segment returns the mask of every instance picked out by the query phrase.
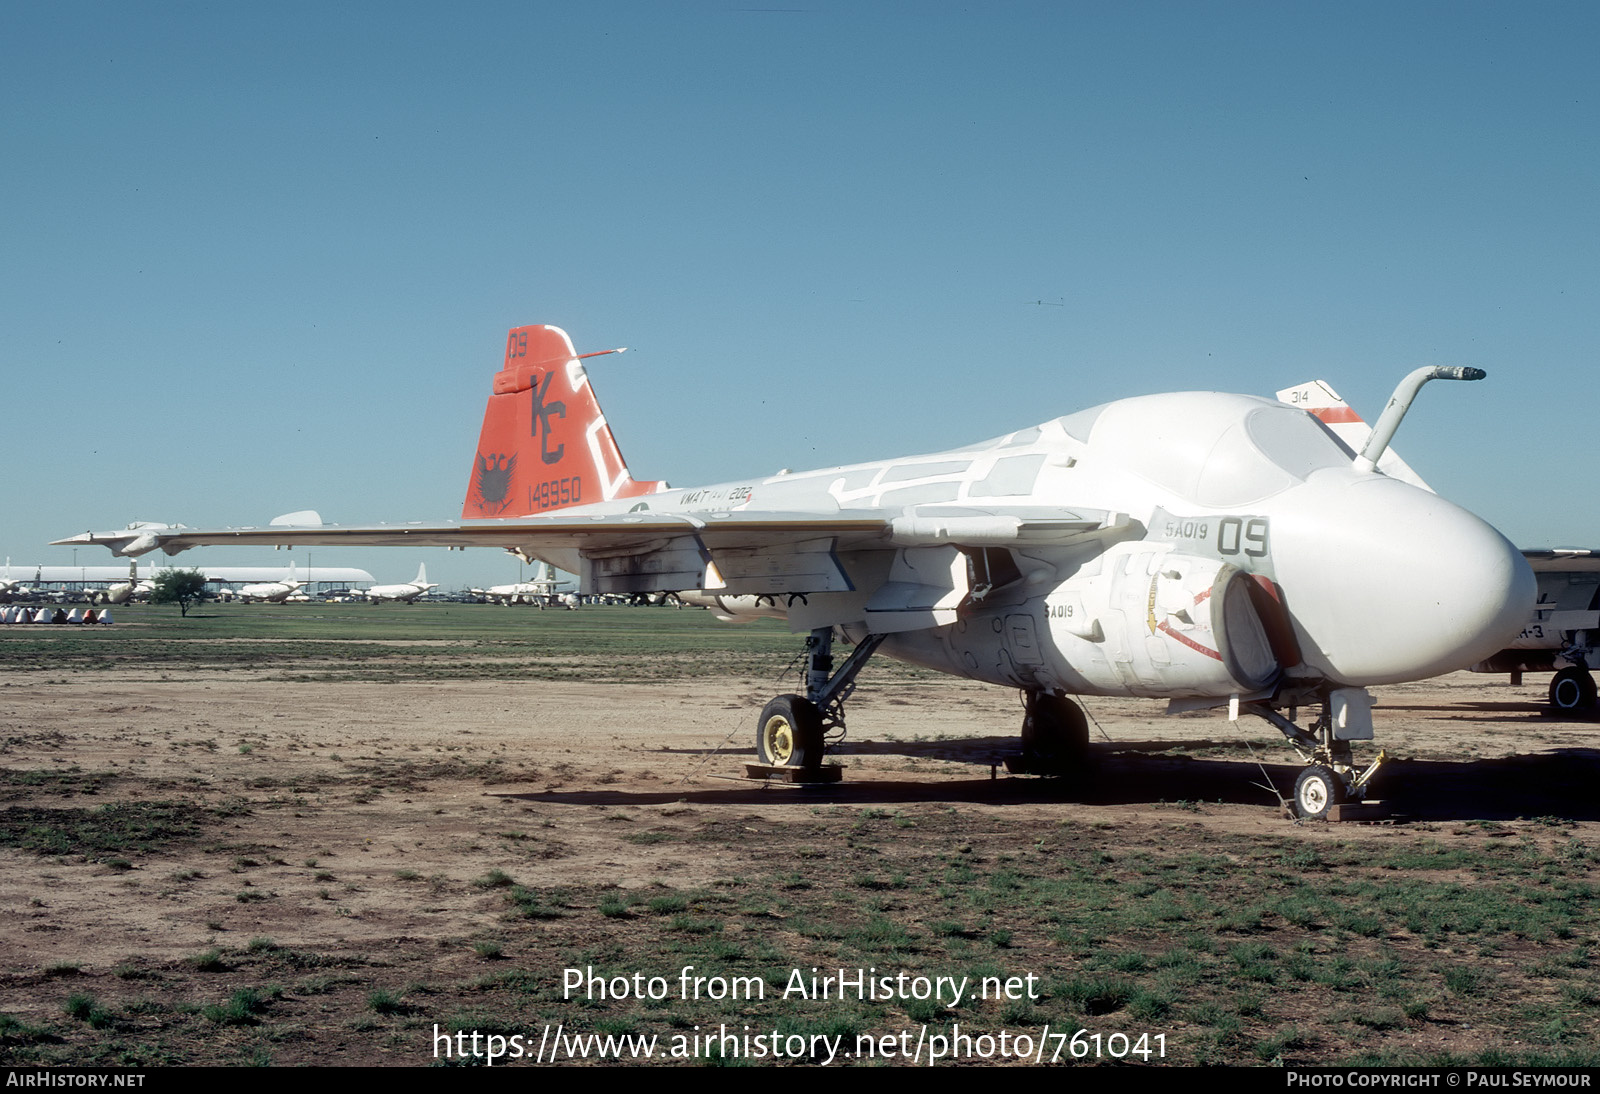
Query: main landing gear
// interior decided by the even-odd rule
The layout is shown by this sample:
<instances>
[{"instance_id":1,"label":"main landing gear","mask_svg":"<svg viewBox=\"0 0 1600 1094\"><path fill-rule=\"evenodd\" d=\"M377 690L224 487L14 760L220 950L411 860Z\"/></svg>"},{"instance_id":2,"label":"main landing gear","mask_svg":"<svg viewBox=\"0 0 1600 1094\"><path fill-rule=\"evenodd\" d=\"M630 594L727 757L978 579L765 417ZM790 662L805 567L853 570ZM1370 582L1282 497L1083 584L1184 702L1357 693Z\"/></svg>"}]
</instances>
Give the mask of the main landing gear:
<instances>
[{"instance_id":1,"label":"main landing gear","mask_svg":"<svg viewBox=\"0 0 1600 1094\"><path fill-rule=\"evenodd\" d=\"M824 747L824 734L821 713L815 703L799 695L789 694L776 697L764 707L759 717L757 731L757 754L761 763L774 766L808 768L819 766Z\"/></svg>"},{"instance_id":2,"label":"main landing gear","mask_svg":"<svg viewBox=\"0 0 1600 1094\"><path fill-rule=\"evenodd\" d=\"M1563 645L1556 655L1556 663L1565 662L1566 666L1556 673L1549 687L1549 704L1551 713L1559 716L1574 715L1583 716L1593 712L1597 701L1597 687L1588 662L1595 652L1594 643L1596 632L1589 630L1577 630L1562 634ZM1600 602L1600 593L1590 604L1591 612ZM1519 682L1519 672L1513 675L1513 682Z\"/></svg>"},{"instance_id":3,"label":"main landing gear","mask_svg":"<svg viewBox=\"0 0 1600 1094\"><path fill-rule=\"evenodd\" d=\"M1560 670L1552 680L1549 690L1549 704L1553 711L1560 714L1571 714L1587 712L1593 709L1596 703L1597 691L1596 683L1588 668L1580 662Z\"/></svg>"},{"instance_id":4,"label":"main landing gear","mask_svg":"<svg viewBox=\"0 0 1600 1094\"><path fill-rule=\"evenodd\" d=\"M759 762L772 768L819 770L828 740L842 738L845 728L843 704L854 690L857 674L884 640L885 635L868 635L857 644L842 665L835 670L832 649L835 634L831 628L817 628L806 639L805 693L779 695L766 704L756 722L756 748ZM1024 692L1025 711L1021 735L1023 752L1020 763L1007 762L1015 772L1040 775L1077 776L1085 770L1088 753L1088 724L1083 709L1068 696L1040 690Z\"/></svg>"},{"instance_id":5,"label":"main landing gear","mask_svg":"<svg viewBox=\"0 0 1600 1094\"><path fill-rule=\"evenodd\" d=\"M1021 738L1023 754L1017 770L1025 773L1056 776L1078 776L1084 771L1088 757L1088 727L1083 708L1067 696L1041 691L1027 691L1024 696L1024 717Z\"/></svg>"},{"instance_id":6,"label":"main landing gear","mask_svg":"<svg viewBox=\"0 0 1600 1094\"><path fill-rule=\"evenodd\" d=\"M757 721L756 743L759 762L776 767L807 769L819 769L828 734L842 739L845 728L843 704L854 689L857 674L884 639L885 635L869 635L857 644L843 665L834 671L832 654L833 628L819 628L812 631L806 642L805 695L788 694L776 697L764 707Z\"/></svg>"},{"instance_id":7,"label":"main landing gear","mask_svg":"<svg viewBox=\"0 0 1600 1094\"><path fill-rule=\"evenodd\" d=\"M1368 722L1357 733L1341 736L1335 729L1333 696L1323 696L1322 712L1307 731L1270 707L1255 703L1241 705L1241 710L1261 717L1278 728L1308 763L1296 779L1291 802L1297 816L1307 819L1326 819L1337 805L1362 800L1372 777L1388 757L1382 750L1371 765L1362 771L1354 765L1349 737L1370 738L1370 711L1364 706L1359 707L1354 720Z\"/></svg>"}]
</instances>

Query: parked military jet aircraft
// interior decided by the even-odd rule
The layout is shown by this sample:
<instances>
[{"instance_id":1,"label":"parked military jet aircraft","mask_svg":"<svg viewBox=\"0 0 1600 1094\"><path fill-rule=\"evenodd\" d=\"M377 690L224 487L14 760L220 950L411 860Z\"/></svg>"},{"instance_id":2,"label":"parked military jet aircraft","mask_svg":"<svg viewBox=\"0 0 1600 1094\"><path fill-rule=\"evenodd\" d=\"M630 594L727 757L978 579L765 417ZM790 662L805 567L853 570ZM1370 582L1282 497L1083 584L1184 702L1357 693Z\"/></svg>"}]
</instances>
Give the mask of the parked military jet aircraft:
<instances>
[{"instance_id":1,"label":"parked military jet aircraft","mask_svg":"<svg viewBox=\"0 0 1600 1094\"><path fill-rule=\"evenodd\" d=\"M1592 711L1596 707L1597 689L1591 669L1599 665L1600 641L1600 551L1574 548L1524 550L1537 580L1537 599L1530 619L1508 647L1469 667L1478 672L1510 674L1514 683L1520 683L1523 672L1554 672L1548 691L1549 708L1558 715Z\"/></svg>"},{"instance_id":2,"label":"parked military jet aircraft","mask_svg":"<svg viewBox=\"0 0 1600 1094\"><path fill-rule=\"evenodd\" d=\"M409 583L373 586L367 589L361 594L374 603L386 600L411 603L419 596L437 587L437 583L427 583L425 564L419 564L418 576Z\"/></svg>"},{"instance_id":3,"label":"parked military jet aircraft","mask_svg":"<svg viewBox=\"0 0 1600 1094\"><path fill-rule=\"evenodd\" d=\"M873 652L1024 691L1023 752L1034 770L1075 766L1087 751L1086 717L1070 696L1096 694L1168 698L1171 710L1223 705L1267 719L1308 761L1295 786L1295 808L1313 817L1364 791L1378 762L1359 770L1351 742L1372 738L1370 685L1421 679L1465 666L1500 648L1525 622L1535 586L1526 560L1494 529L1462 508L1377 470L1388 441L1421 385L1432 378L1480 379L1478 369L1419 369L1404 380L1358 456L1309 414L1270 399L1201 391L1119 400L955 450L681 490L632 479L568 336L552 326L513 329L492 388L460 524L338 528L305 513L292 525L203 531L142 525L58 542L108 545L115 553L178 552L198 544L495 545L578 574L584 593L675 593L733 620L774 615L808 636L805 693L776 696L757 717L756 749L772 765L815 766L829 735L844 731L844 701ZM1317 705L1321 714L1306 728L1294 722L1295 709ZM832 646L842 638L855 648L836 666Z\"/></svg>"}]
</instances>

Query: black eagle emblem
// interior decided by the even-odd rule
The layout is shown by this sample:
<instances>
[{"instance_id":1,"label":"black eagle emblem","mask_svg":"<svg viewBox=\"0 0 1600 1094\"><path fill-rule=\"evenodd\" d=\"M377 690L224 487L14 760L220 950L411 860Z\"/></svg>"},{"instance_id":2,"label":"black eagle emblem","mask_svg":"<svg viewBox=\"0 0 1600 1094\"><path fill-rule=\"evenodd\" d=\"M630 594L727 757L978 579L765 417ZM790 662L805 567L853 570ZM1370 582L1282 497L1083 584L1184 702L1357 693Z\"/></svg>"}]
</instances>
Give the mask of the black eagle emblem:
<instances>
[{"instance_id":1,"label":"black eagle emblem","mask_svg":"<svg viewBox=\"0 0 1600 1094\"><path fill-rule=\"evenodd\" d=\"M478 458L477 489L484 509L494 507L496 512L503 510L508 504L511 480L518 457L513 453L509 455L493 454L486 456L480 454Z\"/></svg>"}]
</instances>

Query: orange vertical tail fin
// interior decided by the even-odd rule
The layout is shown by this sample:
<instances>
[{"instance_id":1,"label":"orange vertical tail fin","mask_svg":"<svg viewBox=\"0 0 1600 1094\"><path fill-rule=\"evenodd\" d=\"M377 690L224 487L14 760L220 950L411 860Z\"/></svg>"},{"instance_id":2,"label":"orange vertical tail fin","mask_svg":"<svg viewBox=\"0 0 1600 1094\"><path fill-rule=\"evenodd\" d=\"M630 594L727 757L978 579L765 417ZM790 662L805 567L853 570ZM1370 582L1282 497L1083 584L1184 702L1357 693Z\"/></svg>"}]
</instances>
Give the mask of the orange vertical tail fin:
<instances>
[{"instance_id":1,"label":"orange vertical tail fin","mask_svg":"<svg viewBox=\"0 0 1600 1094\"><path fill-rule=\"evenodd\" d=\"M665 482L641 482L633 480L595 397L585 369L567 334L558 327L539 325L510 330L502 369L494 377L462 514L465 519L524 516L572 506L651 493L667 488Z\"/></svg>"}]
</instances>

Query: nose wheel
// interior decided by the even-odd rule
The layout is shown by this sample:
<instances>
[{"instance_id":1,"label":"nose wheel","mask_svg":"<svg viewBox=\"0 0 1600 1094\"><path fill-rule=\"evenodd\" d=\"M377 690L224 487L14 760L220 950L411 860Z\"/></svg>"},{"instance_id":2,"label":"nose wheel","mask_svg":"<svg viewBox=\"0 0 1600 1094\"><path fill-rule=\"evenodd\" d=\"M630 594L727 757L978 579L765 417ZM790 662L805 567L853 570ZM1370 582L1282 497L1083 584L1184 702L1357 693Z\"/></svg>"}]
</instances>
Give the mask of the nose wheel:
<instances>
[{"instance_id":1,"label":"nose wheel","mask_svg":"<svg viewBox=\"0 0 1600 1094\"><path fill-rule=\"evenodd\" d=\"M1295 782L1293 802L1296 814L1304 819L1326 819L1333 807L1344 800L1344 782L1328 765L1314 764L1304 769Z\"/></svg>"},{"instance_id":2,"label":"nose wheel","mask_svg":"<svg viewBox=\"0 0 1600 1094\"><path fill-rule=\"evenodd\" d=\"M1372 777L1389 756L1382 750L1364 771L1355 766L1350 741L1337 734L1329 710L1328 696L1324 695L1323 711L1309 729L1303 728L1271 707L1260 703L1242 704L1240 710L1259 716L1279 729L1307 763L1296 779L1290 803L1297 818L1304 819L1330 819L1336 806L1363 800ZM1369 734L1359 735L1364 740Z\"/></svg>"}]
</instances>

